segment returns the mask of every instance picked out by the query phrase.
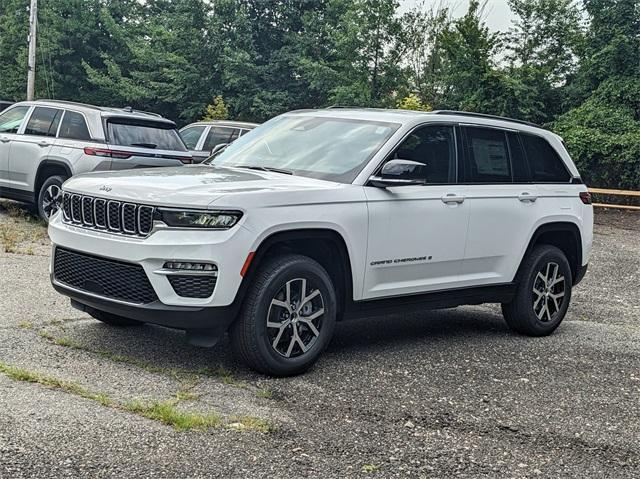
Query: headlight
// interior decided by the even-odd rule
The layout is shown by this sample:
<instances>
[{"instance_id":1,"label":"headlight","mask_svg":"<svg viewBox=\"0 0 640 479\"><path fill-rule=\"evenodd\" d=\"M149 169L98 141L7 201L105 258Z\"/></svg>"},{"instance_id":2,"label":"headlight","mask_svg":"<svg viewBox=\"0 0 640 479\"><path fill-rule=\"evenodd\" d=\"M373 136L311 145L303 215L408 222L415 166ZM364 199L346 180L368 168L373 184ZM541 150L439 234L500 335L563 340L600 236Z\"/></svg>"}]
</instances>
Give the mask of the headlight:
<instances>
[{"instance_id":1,"label":"headlight","mask_svg":"<svg viewBox=\"0 0 640 479\"><path fill-rule=\"evenodd\" d=\"M232 227L239 221L242 216L242 212L238 211L223 211L225 210L213 211L181 210L165 209L160 208L156 210L157 218L166 224L171 227L198 228L213 229L228 229Z\"/></svg>"}]
</instances>

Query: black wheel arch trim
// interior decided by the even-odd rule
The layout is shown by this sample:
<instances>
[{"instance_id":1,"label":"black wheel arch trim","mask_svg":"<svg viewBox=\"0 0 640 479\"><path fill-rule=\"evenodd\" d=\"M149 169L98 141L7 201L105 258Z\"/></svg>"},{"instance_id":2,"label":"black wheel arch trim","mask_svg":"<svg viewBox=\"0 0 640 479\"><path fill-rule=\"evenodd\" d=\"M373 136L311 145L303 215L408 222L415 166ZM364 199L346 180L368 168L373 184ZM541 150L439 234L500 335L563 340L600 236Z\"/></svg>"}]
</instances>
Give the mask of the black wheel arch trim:
<instances>
[{"instance_id":1,"label":"black wheel arch trim","mask_svg":"<svg viewBox=\"0 0 640 479\"><path fill-rule=\"evenodd\" d=\"M63 161L59 160L51 160L47 159L40 163L37 170L35 178L34 190L36 195L39 194L39 190L41 185L46 181L46 178L41 178L42 171L47 167L51 166L54 167L59 167L65 170L65 173L68 178L72 176L71 168L68 164ZM38 186L36 189L36 185Z\"/></svg>"},{"instance_id":2,"label":"black wheel arch trim","mask_svg":"<svg viewBox=\"0 0 640 479\"><path fill-rule=\"evenodd\" d=\"M544 223L537 228L531 237L527 247L523 255L520 260L519 266L515 275L514 281L518 282L523 262L533 249L542 235L548 233L572 233L575 244L575 257L572 262L572 258L568 258L572 271L572 275L573 285L577 285L583 277L586 270L586 266L582 265L582 259L583 255L582 246L582 236L579 228L575 223L567 221L557 222Z\"/></svg>"},{"instance_id":3,"label":"black wheel arch trim","mask_svg":"<svg viewBox=\"0 0 640 479\"><path fill-rule=\"evenodd\" d=\"M338 318L353 300L353 276L350 255L343 236L335 230L328 228L305 228L301 229L288 230L275 232L264 238L257 248L234 300L234 304L241 303L252 280L268 251L274 247L291 241L310 240L317 239L330 241L336 245L342 272L343 289L335 292L338 294Z\"/></svg>"}]
</instances>

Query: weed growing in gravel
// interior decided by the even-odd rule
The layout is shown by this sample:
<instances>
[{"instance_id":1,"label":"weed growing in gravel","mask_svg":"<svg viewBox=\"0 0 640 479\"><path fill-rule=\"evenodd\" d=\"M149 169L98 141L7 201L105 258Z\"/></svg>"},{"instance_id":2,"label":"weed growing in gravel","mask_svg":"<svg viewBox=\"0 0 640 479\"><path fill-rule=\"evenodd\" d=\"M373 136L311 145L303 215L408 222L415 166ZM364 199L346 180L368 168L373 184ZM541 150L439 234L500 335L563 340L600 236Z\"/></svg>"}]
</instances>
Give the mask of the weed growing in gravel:
<instances>
[{"instance_id":1,"label":"weed growing in gravel","mask_svg":"<svg viewBox=\"0 0 640 479\"><path fill-rule=\"evenodd\" d=\"M268 399L272 399L273 397L273 392L267 389L261 389L257 391L256 396L260 398Z\"/></svg>"},{"instance_id":2,"label":"weed growing in gravel","mask_svg":"<svg viewBox=\"0 0 640 479\"><path fill-rule=\"evenodd\" d=\"M367 473L374 473L378 471L379 470L379 466L372 464L364 464L362 467L362 472Z\"/></svg>"},{"instance_id":3,"label":"weed growing in gravel","mask_svg":"<svg viewBox=\"0 0 640 479\"><path fill-rule=\"evenodd\" d=\"M271 433L276 431L277 429L273 424L268 421L252 416L241 415L243 416L232 416L228 425L229 428L239 430L251 430L266 433Z\"/></svg>"},{"instance_id":4,"label":"weed growing in gravel","mask_svg":"<svg viewBox=\"0 0 640 479\"><path fill-rule=\"evenodd\" d=\"M32 329L33 327L33 323L29 321L21 321L18 325L19 328L24 329Z\"/></svg>"},{"instance_id":5,"label":"weed growing in gravel","mask_svg":"<svg viewBox=\"0 0 640 479\"><path fill-rule=\"evenodd\" d=\"M168 400L170 401L156 402L147 404L137 401L124 404L124 408L129 411L151 419L159 421L165 424L173 426L176 430L183 431L194 429L206 429L212 427L218 427L221 423L221 417L216 413L210 413L204 414L182 411L176 408L177 400Z\"/></svg>"}]
</instances>

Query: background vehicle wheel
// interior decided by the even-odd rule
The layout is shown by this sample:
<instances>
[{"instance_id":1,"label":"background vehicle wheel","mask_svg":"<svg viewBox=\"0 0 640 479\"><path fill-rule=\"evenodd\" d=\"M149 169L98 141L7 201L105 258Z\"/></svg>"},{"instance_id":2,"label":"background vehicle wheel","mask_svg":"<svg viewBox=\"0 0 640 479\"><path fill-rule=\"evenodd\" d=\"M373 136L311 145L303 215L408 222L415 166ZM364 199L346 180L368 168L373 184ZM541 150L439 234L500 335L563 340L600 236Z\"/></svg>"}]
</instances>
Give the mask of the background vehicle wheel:
<instances>
[{"instance_id":1,"label":"background vehicle wheel","mask_svg":"<svg viewBox=\"0 0 640 479\"><path fill-rule=\"evenodd\" d=\"M37 200L37 207L39 216L48 224L49 218L58 210L62 185L67 178L62 176L51 176L45 180L40 189Z\"/></svg>"},{"instance_id":2,"label":"background vehicle wheel","mask_svg":"<svg viewBox=\"0 0 640 479\"><path fill-rule=\"evenodd\" d=\"M275 376L288 376L303 373L317 360L330 341L335 327L337 303L335 291L331 279L323 267L315 261L305 256L291 254L279 256L261 265L247 292L242 310L231 330L232 346L236 355L249 366L259 372Z\"/></svg>"},{"instance_id":3,"label":"background vehicle wheel","mask_svg":"<svg viewBox=\"0 0 640 479\"><path fill-rule=\"evenodd\" d=\"M145 323L106 312L97 310L94 310L89 312L89 313L93 318L102 322L109 325L119 327L140 326Z\"/></svg>"},{"instance_id":4,"label":"background vehicle wheel","mask_svg":"<svg viewBox=\"0 0 640 479\"><path fill-rule=\"evenodd\" d=\"M512 302L502 304L503 315L509 327L519 333L532 336L542 336L551 334L563 320L570 302L572 287L572 275L570 266L563 252L556 247L549 245L540 245L535 247L531 253L524 262L516 295Z\"/></svg>"}]
</instances>

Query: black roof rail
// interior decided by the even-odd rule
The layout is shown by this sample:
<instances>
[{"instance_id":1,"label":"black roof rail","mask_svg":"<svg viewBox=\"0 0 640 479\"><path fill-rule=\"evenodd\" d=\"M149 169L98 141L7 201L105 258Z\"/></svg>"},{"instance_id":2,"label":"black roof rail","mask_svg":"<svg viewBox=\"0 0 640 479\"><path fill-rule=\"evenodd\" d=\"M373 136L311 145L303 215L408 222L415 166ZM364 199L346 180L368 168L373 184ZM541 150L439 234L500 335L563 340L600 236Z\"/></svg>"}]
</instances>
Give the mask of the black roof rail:
<instances>
[{"instance_id":1,"label":"black roof rail","mask_svg":"<svg viewBox=\"0 0 640 479\"><path fill-rule=\"evenodd\" d=\"M545 129L540 125L532 122L494 115L479 113L462 111L448 110L438 110L431 112L432 114L447 115L451 115L469 117L483 118L511 122L521 124L538 128Z\"/></svg>"}]
</instances>

